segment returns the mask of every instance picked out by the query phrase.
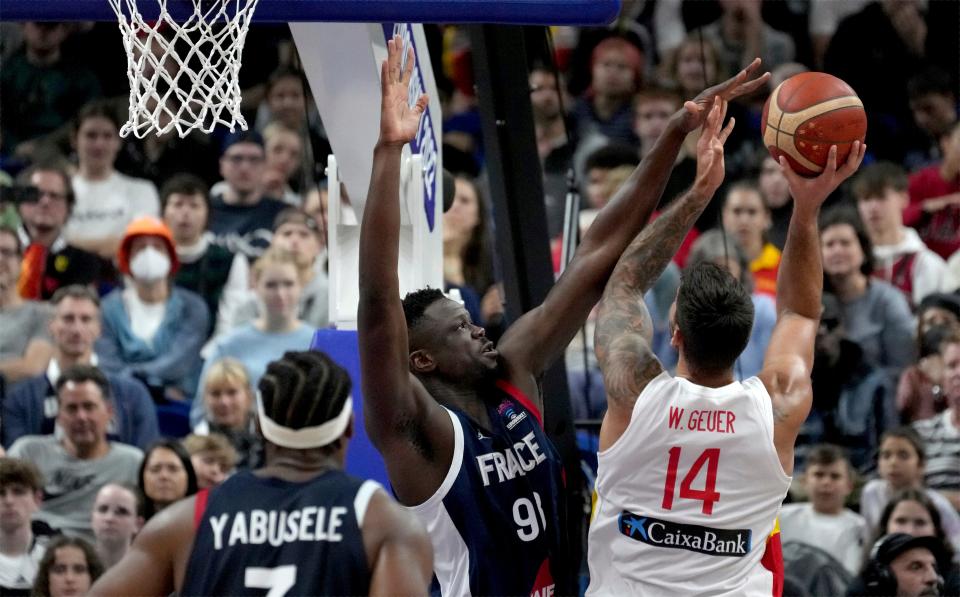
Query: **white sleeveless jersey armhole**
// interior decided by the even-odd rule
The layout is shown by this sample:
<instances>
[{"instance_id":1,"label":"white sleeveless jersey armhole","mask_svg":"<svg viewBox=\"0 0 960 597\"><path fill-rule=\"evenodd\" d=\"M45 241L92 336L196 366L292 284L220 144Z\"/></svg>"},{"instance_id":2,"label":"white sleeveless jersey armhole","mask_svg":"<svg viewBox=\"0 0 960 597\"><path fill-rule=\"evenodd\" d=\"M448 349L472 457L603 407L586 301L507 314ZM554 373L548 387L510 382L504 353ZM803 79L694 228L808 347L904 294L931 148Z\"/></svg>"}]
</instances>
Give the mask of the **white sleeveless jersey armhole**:
<instances>
[{"instance_id":1,"label":"white sleeveless jersey armhole","mask_svg":"<svg viewBox=\"0 0 960 597\"><path fill-rule=\"evenodd\" d=\"M450 467L441 485L434 494L422 503L415 506L404 507L414 513L425 527L430 537L434 554L445 554L443 558L434 557L434 573L440 583L442 595L459 595L468 596L470 591L469 550L444 505L443 501L459 475L463 464L464 448L464 431L461 423L455 414L448 409L444 408L451 419L454 432L454 449Z\"/></svg>"},{"instance_id":2,"label":"white sleeveless jersey armhole","mask_svg":"<svg viewBox=\"0 0 960 597\"><path fill-rule=\"evenodd\" d=\"M773 399L760 378L755 376L743 381L742 384L747 391L752 395L756 397L755 403L760 411L760 423L765 428L770 444L773 448L774 463L782 478L792 482L792 476L788 475L783 469L774 441L775 425L773 409Z\"/></svg>"},{"instance_id":3,"label":"white sleeveless jersey armhole","mask_svg":"<svg viewBox=\"0 0 960 597\"><path fill-rule=\"evenodd\" d=\"M666 371L662 371L659 375L649 382L647 384L637 398L632 409L630 421L627 427L621 435L614 443L605 450L598 452L598 457L612 455L618 450L618 446L627 442L624 438L629 437L636 426L639 426L638 419L638 412L641 412L645 407L644 402L653 399L658 395L661 388L671 383L674 378Z\"/></svg>"},{"instance_id":4,"label":"white sleeveless jersey armhole","mask_svg":"<svg viewBox=\"0 0 960 597\"><path fill-rule=\"evenodd\" d=\"M364 519L369 503L376 491L384 489L377 481L367 480L360 487L354 499L354 509L357 521L358 527L362 529Z\"/></svg>"}]
</instances>

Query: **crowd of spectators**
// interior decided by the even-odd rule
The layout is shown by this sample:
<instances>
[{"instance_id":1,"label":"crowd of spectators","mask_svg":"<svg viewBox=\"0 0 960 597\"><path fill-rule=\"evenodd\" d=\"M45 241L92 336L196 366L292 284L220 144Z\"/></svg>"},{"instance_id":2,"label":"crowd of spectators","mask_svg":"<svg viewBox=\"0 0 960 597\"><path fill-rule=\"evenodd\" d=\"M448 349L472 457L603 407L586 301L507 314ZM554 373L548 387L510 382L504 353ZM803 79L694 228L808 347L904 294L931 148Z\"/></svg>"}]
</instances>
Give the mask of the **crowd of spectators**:
<instances>
[{"instance_id":1,"label":"crowd of spectators","mask_svg":"<svg viewBox=\"0 0 960 597\"><path fill-rule=\"evenodd\" d=\"M263 462L263 447L255 429L255 388L268 363L288 350L307 348L316 329L328 326L326 183L322 174L330 148L287 27L253 25L239 74L250 131L120 138L127 103L119 33L106 23L0 23L0 442L0 593L54 595L83 590L124 554L143 523L170 503ZM669 309L685 267L708 261L725 267L752 292L755 328L735 370L741 380L759 373L775 319L777 274L792 207L785 180L759 135L762 105L773 87L799 71L820 70L842 77L859 93L868 115L867 157L861 170L827 202L820 225L825 291L813 373L814 406L798 441L795 484L780 520L789 588L794 594L837 592L875 594L878 569L889 577L906 555L928 548L946 588L958 591L960 554L960 101L958 3L947 0L644 0L624 3L619 19L608 28L552 28L553 43L529 48L529 92L555 271L559 274L565 202L571 175L583 197L579 222L583 231L650 149L682 103L761 56L772 87L729 106L738 123L726 145L726 182L646 299L653 320L655 353L669 370L678 360L669 340ZM485 172L485 155L467 37L461 26L426 27L444 116L444 163L455 174L455 197L443 220L444 285L458 292L471 316L495 338L505 318ZM607 403L592 347L592 320L566 351L568 382L588 479L595 468L596 428ZM661 210L690 185L695 173L695 132L684 144L661 199ZM353 218L346 188L343 211ZM121 61L99 59L112 51Z\"/></svg>"}]
</instances>

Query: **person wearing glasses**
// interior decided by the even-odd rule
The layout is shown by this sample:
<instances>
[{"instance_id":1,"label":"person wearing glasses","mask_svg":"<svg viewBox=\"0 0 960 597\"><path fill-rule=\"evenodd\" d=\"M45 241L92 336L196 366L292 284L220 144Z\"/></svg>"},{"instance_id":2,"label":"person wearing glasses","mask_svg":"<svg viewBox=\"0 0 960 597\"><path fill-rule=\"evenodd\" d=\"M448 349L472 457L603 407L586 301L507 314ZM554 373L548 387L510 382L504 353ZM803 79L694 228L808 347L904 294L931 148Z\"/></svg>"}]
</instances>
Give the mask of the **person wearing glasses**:
<instances>
[{"instance_id":1,"label":"person wearing glasses","mask_svg":"<svg viewBox=\"0 0 960 597\"><path fill-rule=\"evenodd\" d=\"M244 254L251 262L263 254L269 246L273 233L271 227L277 215L288 206L281 201L265 195L265 151L262 137L257 132L243 132L227 138L220 159L220 172L224 180L211 190L211 206L208 226L215 239L215 243L225 247L235 254Z\"/></svg>"},{"instance_id":2,"label":"person wearing glasses","mask_svg":"<svg viewBox=\"0 0 960 597\"><path fill-rule=\"evenodd\" d=\"M21 298L33 300L49 300L58 288L72 284L93 285L102 295L116 285L117 273L111 262L68 241L65 235L65 227L74 210L75 198L70 177L66 169L56 162L38 163L17 178L17 205L21 223L18 234L22 249L21 271L16 285Z\"/></svg>"},{"instance_id":3,"label":"person wearing glasses","mask_svg":"<svg viewBox=\"0 0 960 597\"><path fill-rule=\"evenodd\" d=\"M5 323L0 329L0 396L4 396L4 389L6 385L37 374L43 370L53 350L46 324L50 316L49 308L44 302L24 300L18 295L17 284L20 274L23 249L15 228L0 224L0 318Z\"/></svg>"}]
</instances>

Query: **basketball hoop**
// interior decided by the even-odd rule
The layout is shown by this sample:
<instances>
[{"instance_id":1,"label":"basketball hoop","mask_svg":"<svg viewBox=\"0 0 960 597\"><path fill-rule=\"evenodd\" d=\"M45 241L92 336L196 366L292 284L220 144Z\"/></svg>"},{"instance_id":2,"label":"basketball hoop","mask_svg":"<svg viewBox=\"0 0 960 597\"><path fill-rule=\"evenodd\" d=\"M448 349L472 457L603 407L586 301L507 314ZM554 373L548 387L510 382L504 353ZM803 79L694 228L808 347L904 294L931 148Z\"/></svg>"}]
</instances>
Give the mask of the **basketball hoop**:
<instances>
[{"instance_id":1,"label":"basketball hoop","mask_svg":"<svg viewBox=\"0 0 960 597\"><path fill-rule=\"evenodd\" d=\"M121 128L120 135L141 138L152 132L160 135L175 129L182 138L195 128L209 134L218 124L246 130L247 124L240 111L241 95L238 78L245 38L258 0L156 0L160 11L156 21L146 21L138 9L136 0L108 0L117 16L128 59L127 71L130 88L128 121ZM168 10L168 2L194 6L185 19L186 6L179 6L176 20Z\"/></svg>"}]
</instances>

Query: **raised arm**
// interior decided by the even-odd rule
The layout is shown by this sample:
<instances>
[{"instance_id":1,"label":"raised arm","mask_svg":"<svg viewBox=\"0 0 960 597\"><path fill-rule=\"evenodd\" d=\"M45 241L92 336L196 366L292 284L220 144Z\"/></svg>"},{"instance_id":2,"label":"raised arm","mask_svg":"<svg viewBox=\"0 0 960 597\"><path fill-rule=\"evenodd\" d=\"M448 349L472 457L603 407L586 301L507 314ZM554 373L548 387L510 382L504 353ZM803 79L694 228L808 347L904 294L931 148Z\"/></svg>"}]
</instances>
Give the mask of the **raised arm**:
<instances>
[{"instance_id":1,"label":"raised arm","mask_svg":"<svg viewBox=\"0 0 960 597\"><path fill-rule=\"evenodd\" d=\"M649 345L652 333L652 325L643 297L666 267L687 234L724 179L724 157L723 146L734 125L733 118L725 128L721 128L726 109L726 101L717 99L710 110L697 144L697 173L693 187L637 236L619 259L607 284L599 308L595 338L595 351L603 374L608 403L600 433L600 449L604 450L613 444L626 429L636 400L648 382L664 371Z\"/></svg>"},{"instance_id":2,"label":"raised arm","mask_svg":"<svg viewBox=\"0 0 960 597\"><path fill-rule=\"evenodd\" d=\"M803 178L794 172L784 158L780 158L780 166L788 182L794 205L777 279L777 300L778 320L771 337L760 378L772 398L775 424L774 441L785 472L791 475L793 467L793 447L801 425L808 415L812 401L811 373L813 364L815 339L820 319L823 276L818 226L818 216L823 202L840 184L857 170L863 158L866 146L856 141L845 164L837 169L835 145L831 147L826 168L817 178Z\"/></svg>"},{"instance_id":3,"label":"raised arm","mask_svg":"<svg viewBox=\"0 0 960 597\"><path fill-rule=\"evenodd\" d=\"M410 489L411 485L419 487L425 476L424 460L432 461L434 445L445 438L438 438L437 433L448 434L452 455L453 436L452 425L447 416L410 372L407 327L399 295L398 264L401 219L399 193L401 151L403 146L415 137L421 116L427 104L427 96L423 94L412 108L408 104L408 88L414 61L412 51L408 51L405 69L401 66L402 40L397 36L388 41L388 55L381 72L382 94L380 136L374 151L371 181L361 224L359 255L359 286L358 329L366 430L373 443L383 455L397 496L407 504L418 503L430 494ZM437 422L433 432L423 430L427 421ZM426 487L440 484L427 481Z\"/></svg>"},{"instance_id":4,"label":"raised arm","mask_svg":"<svg viewBox=\"0 0 960 597\"><path fill-rule=\"evenodd\" d=\"M549 293L541 306L527 313L508 329L498 346L502 359L515 383L524 383L522 376L539 375L561 354L599 299L619 257L648 221L659 201L682 144L687 134L702 125L715 96L727 100L749 93L766 84L769 73L750 79L761 65L758 59L736 76L699 94L693 101L689 101L673 116L667 129L660 137L654 147L592 224L567 269Z\"/></svg>"}]
</instances>

